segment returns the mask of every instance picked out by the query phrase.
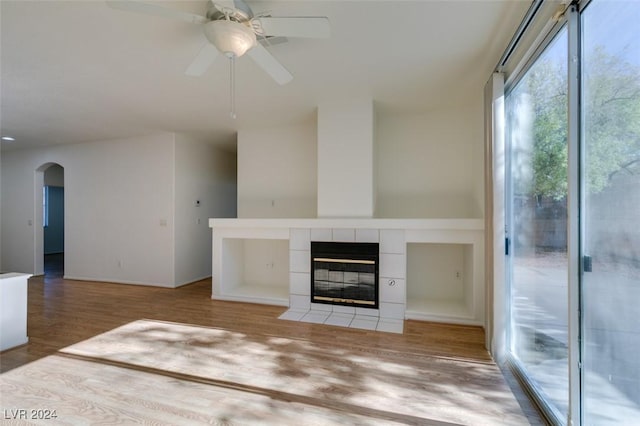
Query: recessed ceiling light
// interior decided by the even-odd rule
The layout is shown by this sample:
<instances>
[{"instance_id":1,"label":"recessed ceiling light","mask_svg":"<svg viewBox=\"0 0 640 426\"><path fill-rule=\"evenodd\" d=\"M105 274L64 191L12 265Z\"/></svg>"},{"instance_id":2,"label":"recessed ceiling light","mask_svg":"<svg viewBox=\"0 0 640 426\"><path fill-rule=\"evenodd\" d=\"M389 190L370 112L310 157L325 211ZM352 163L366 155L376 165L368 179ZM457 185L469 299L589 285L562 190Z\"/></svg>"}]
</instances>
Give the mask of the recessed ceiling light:
<instances>
[{"instance_id":1,"label":"recessed ceiling light","mask_svg":"<svg viewBox=\"0 0 640 426\"><path fill-rule=\"evenodd\" d=\"M1 139L5 141L15 141L15 138L8 136L2 136Z\"/></svg>"}]
</instances>

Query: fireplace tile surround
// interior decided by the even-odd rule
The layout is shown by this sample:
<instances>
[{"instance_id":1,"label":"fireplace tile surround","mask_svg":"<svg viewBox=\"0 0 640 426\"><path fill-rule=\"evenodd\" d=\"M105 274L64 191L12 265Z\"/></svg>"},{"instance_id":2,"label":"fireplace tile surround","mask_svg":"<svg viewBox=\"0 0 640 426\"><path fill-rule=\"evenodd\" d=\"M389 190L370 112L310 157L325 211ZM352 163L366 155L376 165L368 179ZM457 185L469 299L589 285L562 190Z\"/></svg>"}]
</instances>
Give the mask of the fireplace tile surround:
<instances>
[{"instance_id":1,"label":"fireplace tile surround","mask_svg":"<svg viewBox=\"0 0 640 426\"><path fill-rule=\"evenodd\" d=\"M405 257L403 253L386 253L382 250L394 249L398 252L404 251L398 241L403 240L403 230L382 230L370 228L291 228L290 233L290 298L289 309L279 318L291 320L372 330L402 333L405 308L404 288L400 285L392 292L387 290L379 295L379 308L375 309L350 306L330 305L311 302L310 286L311 276L311 241L330 242L349 242L378 243L389 240L384 246L380 245L380 269L379 278L381 285L388 279L398 279L403 284ZM398 293L395 297L388 293Z\"/></svg>"},{"instance_id":2,"label":"fireplace tile surround","mask_svg":"<svg viewBox=\"0 0 640 426\"><path fill-rule=\"evenodd\" d=\"M403 333L404 319L412 319L478 325L482 325L484 292L482 270L483 220L467 219L210 219L213 241L212 298L287 306L288 310L281 315L280 319L387 332ZM379 309L310 303L311 258L310 241L361 242L379 243ZM431 286L441 285L407 270L408 258L415 255L411 248L415 244L436 247L443 244L462 247L461 252L468 253L464 276L469 277L462 298L451 301L438 294L443 290ZM247 253L255 253L255 242L273 244L261 248L265 258L249 259ZM254 283L255 270L263 272L265 282Z\"/></svg>"}]
</instances>

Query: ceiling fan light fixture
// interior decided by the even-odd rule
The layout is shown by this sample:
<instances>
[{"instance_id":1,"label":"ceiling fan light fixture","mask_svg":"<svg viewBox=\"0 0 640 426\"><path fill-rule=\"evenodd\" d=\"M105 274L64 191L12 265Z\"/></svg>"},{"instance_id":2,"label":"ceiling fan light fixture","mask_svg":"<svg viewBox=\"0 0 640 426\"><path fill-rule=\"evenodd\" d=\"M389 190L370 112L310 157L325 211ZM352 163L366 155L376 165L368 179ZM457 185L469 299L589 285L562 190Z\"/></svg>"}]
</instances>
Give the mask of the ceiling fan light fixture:
<instances>
[{"instance_id":1,"label":"ceiling fan light fixture","mask_svg":"<svg viewBox=\"0 0 640 426\"><path fill-rule=\"evenodd\" d=\"M209 22L205 25L204 32L208 40L221 52L228 57L239 57L243 55L256 44L256 37L254 31L249 27L241 23L228 20L219 20Z\"/></svg>"}]
</instances>

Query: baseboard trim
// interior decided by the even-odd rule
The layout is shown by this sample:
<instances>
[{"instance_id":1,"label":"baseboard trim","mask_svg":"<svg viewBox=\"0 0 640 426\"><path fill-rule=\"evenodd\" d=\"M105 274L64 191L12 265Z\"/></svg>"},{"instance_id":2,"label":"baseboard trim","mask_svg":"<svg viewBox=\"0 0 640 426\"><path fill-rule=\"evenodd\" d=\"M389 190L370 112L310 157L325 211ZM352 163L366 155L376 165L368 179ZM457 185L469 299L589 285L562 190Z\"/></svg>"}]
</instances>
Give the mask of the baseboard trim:
<instances>
[{"instance_id":1,"label":"baseboard trim","mask_svg":"<svg viewBox=\"0 0 640 426\"><path fill-rule=\"evenodd\" d=\"M66 280L83 281L100 282L117 284L128 285L133 285L154 287L167 288L174 288L174 286L163 284L146 282L111 279L95 277L87 277L68 275L65 274L62 278Z\"/></svg>"},{"instance_id":2,"label":"baseboard trim","mask_svg":"<svg viewBox=\"0 0 640 426\"><path fill-rule=\"evenodd\" d=\"M176 288L188 285L193 284L200 281L207 279L211 279L213 277L210 275L206 276L204 276L200 278L193 279L186 282L178 283L176 284Z\"/></svg>"}]
</instances>

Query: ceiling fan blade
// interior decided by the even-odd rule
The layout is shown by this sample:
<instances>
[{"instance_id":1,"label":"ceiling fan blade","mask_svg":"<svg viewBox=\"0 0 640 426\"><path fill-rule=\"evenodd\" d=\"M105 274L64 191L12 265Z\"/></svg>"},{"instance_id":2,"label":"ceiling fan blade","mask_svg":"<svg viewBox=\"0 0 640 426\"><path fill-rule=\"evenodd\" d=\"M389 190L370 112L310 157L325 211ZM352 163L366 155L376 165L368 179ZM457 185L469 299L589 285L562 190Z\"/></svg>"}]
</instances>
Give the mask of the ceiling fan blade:
<instances>
[{"instance_id":1,"label":"ceiling fan blade","mask_svg":"<svg viewBox=\"0 0 640 426\"><path fill-rule=\"evenodd\" d=\"M291 81L293 78L292 74L281 64L276 60L266 48L259 43L257 43L254 47L247 52L247 53L256 63L280 85L284 85Z\"/></svg>"},{"instance_id":2,"label":"ceiling fan blade","mask_svg":"<svg viewBox=\"0 0 640 426\"><path fill-rule=\"evenodd\" d=\"M120 10L173 19L178 19L192 23L196 23L199 24L208 22L207 18L203 16L170 8L163 7L156 4L148 3L132 0L107 0L106 2L109 7Z\"/></svg>"},{"instance_id":3,"label":"ceiling fan blade","mask_svg":"<svg viewBox=\"0 0 640 426\"><path fill-rule=\"evenodd\" d=\"M271 46L287 43L289 39L285 37L276 36L274 37L260 37L257 41L263 45L264 47L268 48Z\"/></svg>"},{"instance_id":4,"label":"ceiling fan blade","mask_svg":"<svg viewBox=\"0 0 640 426\"><path fill-rule=\"evenodd\" d=\"M304 37L307 38L330 38L330 26L328 18L324 17L262 17L255 20L259 21L264 36Z\"/></svg>"},{"instance_id":5,"label":"ceiling fan blade","mask_svg":"<svg viewBox=\"0 0 640 426\"><path fill-rule=\"evenodd\" d=\"M254 16L252 9L249 6L244 0L234 0L233 2L236 8L246 13L249 19L252 19Z\"/></svg>"},{"instance_id":6,"label":"ceiling fan blade","mask_svg":"<svg viewBox=\"0 0 640 426\"><path fill-rule=\"evenodd\" d=\"M254 15L252 10L246 2L242 0L211 0L211 2L214 6L218 6L218 10L222 10L226 9L233 10L237 10L241 12L246 15L245 19L253 19Z\"/></svg>"},{"instance_id":7,"label":"ceiling fan blade","mask_svg":"<svg viewBox=\"0 0 640 426\"><path fill-rule=\"evenodd\" d=\"M186 75L191 76L202 76L206 71L212 64L219 54L218 50L211 44L207 42L202 48L194 60L189 66L185 72Z\"/></svg>"}]
</instances>

